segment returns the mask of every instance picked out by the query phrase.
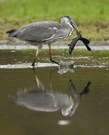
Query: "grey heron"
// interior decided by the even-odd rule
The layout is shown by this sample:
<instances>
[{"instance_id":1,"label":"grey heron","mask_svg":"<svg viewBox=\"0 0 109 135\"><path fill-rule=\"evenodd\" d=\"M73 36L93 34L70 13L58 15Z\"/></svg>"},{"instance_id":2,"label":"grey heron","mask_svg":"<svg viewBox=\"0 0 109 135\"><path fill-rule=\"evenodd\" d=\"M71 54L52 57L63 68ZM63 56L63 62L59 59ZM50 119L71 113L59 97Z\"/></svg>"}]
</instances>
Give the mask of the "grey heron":
<instances>
[{"instance_id":1,"label":"grey heron","mask_svg":"<svg viewBox=\"0 0 109 135\"><path fill-rule=\"evenodd\" d=\"M35 73L35 77L37 86L30 89L27 89L29 88L17 92L16 96L10 96L10 100L15 103L19 105L23 106L31 110L43 112L55 112L61 110L62 115L65 116L73 116L76 112L76 111L80 104L82 97L89 93L90 89L91 82L88 82L87 84L81 92L78 92L75 87L72 81L73 80L69 80L69 87L68 89L73 93L70 95L66 94L68 93L63 93L56 91L55 92L52 88L52 84L53 83L49 82L50 88L48 89L45 88L43 84L38 78L36 74Z\"/></svg>"},{"instance_id":2,"label":"grey heron","mask_svg":"<svg viewBox=\"0 0 109 135\"><path fill-rule=\"evenodd\" d=\"M37 59L39 51L43 46L44 44L48 44L49 50L50 61L55 63L58 64L58 62L57 62L52 59L51 48L51 43L52 43L59 40L67 37L71 35L74 29L75 29L77 34L80 33L78 28L76 24L73 19L69 16L63 16L62 18L61 16L60 23L53 21L49 21L35 22L22 27L17 29L13 29L6 32L7 33L9 37L14 37L27 42L32 45L38 46L37 47L37 48L34 60L32 64L33 68L35 65L35 63Z\"/></svg>"}]
</instances>

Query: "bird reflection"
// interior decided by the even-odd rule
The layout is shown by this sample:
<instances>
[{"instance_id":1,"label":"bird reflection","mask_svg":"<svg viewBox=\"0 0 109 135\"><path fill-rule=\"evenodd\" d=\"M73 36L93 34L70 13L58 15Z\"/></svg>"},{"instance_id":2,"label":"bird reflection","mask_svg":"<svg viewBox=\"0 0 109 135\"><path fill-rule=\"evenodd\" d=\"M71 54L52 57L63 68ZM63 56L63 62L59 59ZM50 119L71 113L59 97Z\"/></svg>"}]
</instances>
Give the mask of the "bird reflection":
<instances>
[{"instance_id":1,"label":"bird reflection","mask_svg":"<svg viewBox=\"0 0 109 135\"><path fill-rule=\"evenodd\" d=\"M26 89L17 93L16 96L11 96L11 101L17 104L25 107L32 110L36 111L49 112L53 112L61 110L63 116L70 116L74 115L80 103L82 97L88 93L89 91L89 87L91 83L92 82L88 82L87 84L82 91L83 92L78 93L72 81L73 80L69 80L69 88L68 88L71 92L72 93L70 97L70 95L61 93L57 91L53 91L51 87L51 89L45 89L44 86L38 78L36 74L35 73L35 77L37 85L34 89Z\"/></svg>"}]
</instances>

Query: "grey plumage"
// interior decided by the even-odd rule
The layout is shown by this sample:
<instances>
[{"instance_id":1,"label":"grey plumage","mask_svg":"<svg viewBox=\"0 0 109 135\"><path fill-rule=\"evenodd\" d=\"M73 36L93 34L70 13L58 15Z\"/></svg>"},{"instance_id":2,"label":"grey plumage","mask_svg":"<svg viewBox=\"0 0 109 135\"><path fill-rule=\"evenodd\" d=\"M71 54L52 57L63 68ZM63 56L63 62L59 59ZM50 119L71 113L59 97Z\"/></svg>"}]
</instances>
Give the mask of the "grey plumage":
<instances>
[{"instance_id":1,"label":"grey plumage","mask_svg":"<svg viewBox=\"0 0 109 135\"><path fill-rule=\"evenodd\" d=\"M76 29L77 29L78 32L78 30L76 25L72 18L68 16L64 16L63 18L62 16L60 23L54 21L50 21L36 22L30 24L23 27L17 29L13 29L9 31L7 31L7 33L9 36L10 37L14 37L27 42L33 45L35 45L39 47L37 48L41 48L43 44L48 44L49 46L50 59L51 61L56 63L59 64L53 60L52 61L51 52L51 43L55 42L56 41L64 38L70 36L73 30ZM37 49L35 58L32 65L33 67L34 65L38 55L38 51Z\"/></svg>"},{"instance_id":2,"label":"grey plumage","mask_svg":"<svg viewBox=\"0 0 109 135\"><path fill-rule=\"evenodd\" d=\"M37 86L36 88L29 90L30 89L26 89L23 91L18 92L16 96L10 96L10 100L15 103L19 105L23 106L27 108L35 111L48 112L53 112L61 110L63 116L73 116L77 110L80 104L81 100L81 98L87 94L89 94L88 93L90 89L91 82L88 82L83 91L79 93L76 89L72 81L73 80L69 80L69 90L71 90L72 94L72 96L54 91L50 89L45 89L44 86ZM42 84L37 78L36 80L42 85Z\"/></svg>"},{"instance_id":3,"label":"grey plumage","mask_svg":"<svg viewBox=\"0 0 109 135\"><path fill-rule=\"evenodd\" d=\"M28 42L28 41L33 42L35 43L33 44L43 43L47 41L51 43L51 42L55 42L54 41L64 37L68 36L67 31L64 33L63 32L62 26L59 23L51 21L46 21L42 22L38 22L32 23L23 27L19 28L20 29L16 29L6 32L9 33L10 38L11 37L15 37Z\"/></svg>"}]
</instances>

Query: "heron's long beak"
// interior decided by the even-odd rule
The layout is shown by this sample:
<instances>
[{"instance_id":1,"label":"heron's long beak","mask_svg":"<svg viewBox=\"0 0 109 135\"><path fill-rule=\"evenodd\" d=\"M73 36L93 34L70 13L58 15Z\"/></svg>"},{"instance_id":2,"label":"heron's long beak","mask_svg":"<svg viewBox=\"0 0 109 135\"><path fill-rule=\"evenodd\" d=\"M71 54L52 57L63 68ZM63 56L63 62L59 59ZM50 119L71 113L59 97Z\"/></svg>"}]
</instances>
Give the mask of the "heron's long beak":
<instances>
[{"instance_id":1,"label":"heron's long beak","mask_svg":"<svg viewBox=\"0 0 109 135\"><path fill-rule=\"evenodd\" d=\"M71 24L75 30L77 34L77 35L81 35L80 32L80 31L75 22L72 22Z\"/></svg>"}]
</instances>

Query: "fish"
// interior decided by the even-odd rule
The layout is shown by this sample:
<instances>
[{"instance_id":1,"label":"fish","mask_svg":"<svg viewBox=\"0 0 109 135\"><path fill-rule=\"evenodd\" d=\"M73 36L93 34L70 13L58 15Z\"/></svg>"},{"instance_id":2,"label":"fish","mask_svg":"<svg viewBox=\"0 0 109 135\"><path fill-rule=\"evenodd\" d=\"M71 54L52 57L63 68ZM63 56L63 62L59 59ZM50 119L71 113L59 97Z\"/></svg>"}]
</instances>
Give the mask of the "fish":
<instances>
[{"instance_id":1,"label":"fish","mask_svg":"<svg viewBox=\"0 0 109 135\"><path fill-rule=\"evenodd\" d=\"M73 51L76 44L79 40L83 42L86 47L88 51L91 51L91 48L89 46L90 41L87 39L83 37L82 36L80 33L77 33L77 36L74 38L72 40L68 46L69 46L69 54L72 54L72 50Z\"/></svg>"}]
</instances>

